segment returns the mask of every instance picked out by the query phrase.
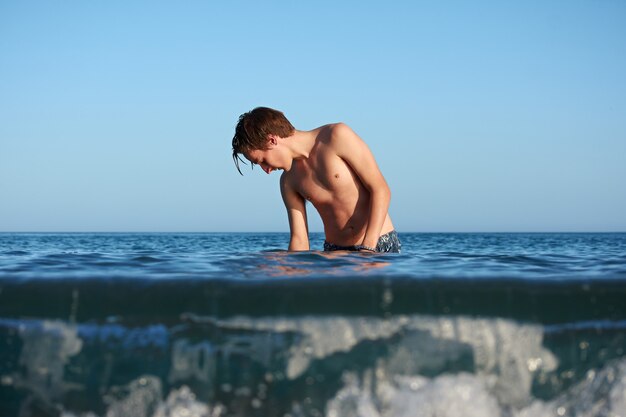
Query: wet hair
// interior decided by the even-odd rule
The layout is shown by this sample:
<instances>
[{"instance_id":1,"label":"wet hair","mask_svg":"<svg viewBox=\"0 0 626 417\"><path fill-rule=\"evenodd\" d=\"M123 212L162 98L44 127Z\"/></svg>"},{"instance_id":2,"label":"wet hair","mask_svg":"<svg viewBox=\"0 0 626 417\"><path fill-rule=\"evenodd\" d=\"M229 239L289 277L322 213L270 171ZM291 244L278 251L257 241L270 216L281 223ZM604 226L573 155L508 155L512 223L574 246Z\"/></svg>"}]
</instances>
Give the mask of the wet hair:
<instances>
[{"instance_id":1,"label":"wet hair","mask_svg":"<svg viewBox=\"0 0 626 417\"><path fill-rule=\"evenodd\" d=\"M290 136L294 133L295 129L283 113L277 110L265 107L257 107L250 111L241 115L235 129L235 134L232 141L232 156L237 169L241 175L242 174L239 163L242 162L246 164L245 160L241 158L241 155L252 150L265 150L269 148L268 143L268 135L272 134L284 138Z\"/></svg>"}]
</instances>

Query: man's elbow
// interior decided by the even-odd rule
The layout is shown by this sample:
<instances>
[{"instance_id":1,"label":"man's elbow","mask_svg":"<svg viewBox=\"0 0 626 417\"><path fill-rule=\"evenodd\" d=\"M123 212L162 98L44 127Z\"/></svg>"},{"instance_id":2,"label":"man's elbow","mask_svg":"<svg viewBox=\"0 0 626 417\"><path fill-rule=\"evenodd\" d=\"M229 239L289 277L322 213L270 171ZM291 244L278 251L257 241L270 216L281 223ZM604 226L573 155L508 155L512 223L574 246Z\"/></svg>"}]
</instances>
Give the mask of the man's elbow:
<instances>
[{"instance_id":1,"label":"man's elbow","mask_svg":"<svg viewBox=\"0 0 626 417\"><path fill-rule=\"evenodd\" d=\"M384 189L386 198L389 201L391 198L391 191L388 185L385 183Z\"/></svg>"},{"instance_id":2,"label":"man's elbow","mask_svg":"<svg viewBox=\"0 0 626 417\"><path fill-rule=\"evenodd\" d=\"M388 201L390 201L391 197L391 191L389 187L386 182L382 182L384 183L379 184L371 189L371 193L376 197L374 198L379 198Z\"/></svg>"}]
</instances>

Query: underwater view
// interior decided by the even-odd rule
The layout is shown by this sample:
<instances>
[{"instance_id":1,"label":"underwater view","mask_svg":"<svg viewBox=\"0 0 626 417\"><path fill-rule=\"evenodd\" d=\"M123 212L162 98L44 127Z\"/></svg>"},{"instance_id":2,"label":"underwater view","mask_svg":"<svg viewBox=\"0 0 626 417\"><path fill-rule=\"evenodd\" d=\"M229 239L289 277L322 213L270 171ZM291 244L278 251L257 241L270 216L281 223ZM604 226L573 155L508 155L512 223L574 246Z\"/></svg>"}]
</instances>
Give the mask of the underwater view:
<instances>
[{"instance_id":1,"label":"underwater view","mask_svg":"<svg viewBox=\"0 0 626 417\"><path fill-rule=\"evenodd\" d=\"M275 416L280 417L449 417L455 416L508 417L587 416L626 417L626 233L464 233L400 233L401 254L322 252L324 234L311 234L311 252L287 253L288 233L0 233L0 416L125 417Z\"/></svg>"}]
</instances>

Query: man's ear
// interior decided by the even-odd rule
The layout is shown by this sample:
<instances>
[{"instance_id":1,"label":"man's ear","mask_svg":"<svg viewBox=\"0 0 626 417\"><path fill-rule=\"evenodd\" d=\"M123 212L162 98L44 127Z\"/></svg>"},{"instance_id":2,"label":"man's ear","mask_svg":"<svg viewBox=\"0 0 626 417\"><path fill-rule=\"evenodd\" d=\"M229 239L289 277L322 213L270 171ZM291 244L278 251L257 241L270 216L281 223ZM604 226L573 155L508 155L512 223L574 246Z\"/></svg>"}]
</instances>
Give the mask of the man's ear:
<instances>
[{"instance_id":1,"label":"man's ear","mask_svg":"<svg viewBox=\"0 0 626 417\"><path fill-rule=\"evenodd\" d=\"M278 136L277 136L273 134L269 134L268 137L268 143L274 146L278 143Z\"/></svg>"}]
</instances>

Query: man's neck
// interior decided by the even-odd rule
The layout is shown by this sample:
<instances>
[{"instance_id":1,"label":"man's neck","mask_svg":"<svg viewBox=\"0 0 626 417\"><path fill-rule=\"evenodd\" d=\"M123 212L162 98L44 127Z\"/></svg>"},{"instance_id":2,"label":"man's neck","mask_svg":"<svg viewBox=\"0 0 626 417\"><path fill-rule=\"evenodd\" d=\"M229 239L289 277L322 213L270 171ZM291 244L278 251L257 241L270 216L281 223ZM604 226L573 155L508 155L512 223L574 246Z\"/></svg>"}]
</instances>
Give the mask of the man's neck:
<instances>
[{"instance_id":1,"label":"man's neck","mask_svg":"<svg viewBox=\"0 0 626 417\"><path fill-rule=\"evenodd\" d=\"M293 135L289 136L286 140L286 144L290 150L292 155L293 159L304 159L308 158L315 144L316 136L312 131L302 131L296 130Z\"/></svg>"}]
</instances>

